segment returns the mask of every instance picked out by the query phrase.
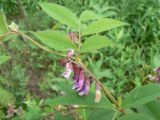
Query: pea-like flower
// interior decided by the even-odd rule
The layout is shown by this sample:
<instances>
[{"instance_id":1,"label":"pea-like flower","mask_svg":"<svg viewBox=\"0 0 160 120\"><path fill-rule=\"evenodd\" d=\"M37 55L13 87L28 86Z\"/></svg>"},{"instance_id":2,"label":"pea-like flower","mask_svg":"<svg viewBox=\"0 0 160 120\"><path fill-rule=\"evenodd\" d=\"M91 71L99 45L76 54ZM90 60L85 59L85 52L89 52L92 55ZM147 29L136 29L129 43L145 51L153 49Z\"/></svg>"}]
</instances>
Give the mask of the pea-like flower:
<instances>
[{"instance_id":1,"label":"pea-like flower","mask_svg":"<svg viewBox=\"0 0 160 120\"><path fill-rule=\"evenodd\" d=\"M70 60L70 58L74 55L74 51L73 49L69 49L67 52L66 58L60 59L59 62L61 65L65 67L65 72L61 75L64 77L68 79L70 78L72 72L72 70L74 74L71 78L72 82L73 80L73 85L72 89L76 91L77 91L80 96L87 95L88 95L90 87L93 81L92 77L88 76L83 68ZM100 102L101 96L101 88L99 84L99 83L96 82L95 98L95 102L97 103Z\"/></svg>"},{"instance_id":2,"label":"pea-like flower","mask_svg":"<svg viewBox=\"0 0 160 120\"><path fill-rule=\"evenodd\" d=\"M7 110L7 114L6 118L10 118L14 116L14 115L17 111L16 106L11 104L10 103Z\"/></svg>"},{"instance_id":3,"label":"pea-like flower","mask_svg":"<svg viewBox=\"0 0 160 120\"><path fill-rule=\"evenodd\" d=\"M99 83L97 81L95 86L96 86L95 98L95 102L98 103L100 102L101 98L101 88Z\"/></svg>"},{"instance_id":4,"label":"pea-like flower","mask_svg":"<svg viewBox=\"0 0 160 120\"><path fill-rule=\"evenodd\" d=\"M70 57L74 55L74 49L69 49L66 56L67 59L72 58Z\"/></svg>"},{"instance_id":5,"label":"pea-like flower","mask_svg":"<svg viewBox=\"0 0 160 120\"><path fill-rule=\"evenodd\" d=\"M92 85L93 79L92 81L91 77L86 76L84 82L84 83L81 90L79 91L79 95L82 95L80 96L84 95L88 95L90 87L91 83Z\"/></svg>"},{"instance_id":6,"label":"pea-like flower","mask_svg":"<svg viewBox=\"0 0 160 120\"><path fill-rule=\"evenodd\" d=\"M148 77L151 81L155 81L160 82L160 67L158 67L154 69L154 75L148 75Z\"/></svg>"},{"instance_id":7,"label":"pea-like flower","mask_svg":"<svg viewBox=\"0 0 160 120\"><path fill-rule=\"evenodd\" d=\"M154 69L154 73L155 72L160 75L160 67L158 67Z\"/></svg>"},{"instance_id":8,"label":"pea-like flower","mask_svg":"<svg viewBox=\"0 0 160 120\"><path fill-rule=\"evenodd\" d=\"M66 63L65 70L65 72L61 75L64 76L65 78L69 78L72 72L72 64L73 63L70 62Z\"/></svg>"}]
</instances>

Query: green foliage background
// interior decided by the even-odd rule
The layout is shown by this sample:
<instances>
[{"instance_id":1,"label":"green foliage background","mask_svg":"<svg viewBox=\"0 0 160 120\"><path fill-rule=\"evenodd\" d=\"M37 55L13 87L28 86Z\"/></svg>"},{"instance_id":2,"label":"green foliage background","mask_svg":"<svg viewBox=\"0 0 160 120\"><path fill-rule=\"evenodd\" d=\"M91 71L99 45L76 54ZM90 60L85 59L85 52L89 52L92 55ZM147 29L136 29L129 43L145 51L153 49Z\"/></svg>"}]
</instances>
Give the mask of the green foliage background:
<instances>
[{"instance_id":1,"label":"green foliage background","mask_svg":"<svg viewBox=\"0 0 160 120\"><path fill-rule=\"evenodd\" d=\"M103 34L108 36L117 46L113 48L106 48L95 53L91 53L83 58L89 67L97 77L101 78L102 82L107 85L115 96L121 96L134 88L150 82L146 77L156 67L160 65L159 57L160 53L160 0L75 0L21 0L20 5L18 5L18 0L0 0L0 10L4 11L7 18L7 23L11 23L13 21L19 25L20 29L25 32L29 30L35 31L47 29L55 29L60 26L56 22L43 12L37 2L51 2L63 5L78 15L84 10L91 10L103 17L113 18L130 24L129 27L120 28L105 32ZM3 119L6 112L6 108L5 101L9 100L13 93L16 101L15 103L13 99L10 101L13 102L18 106L22 106L25 112L24 118L28 120L34 119L36 120L44 118L48 116L47 107L41 115L42 110L40 109L41 101L45 98L54 97L60 94L61 88L59 84L67 84L64 79L60 80L56 77L64 70L59 65L57 61L59 59L56 55L48 54L30 43L30 42L23 38L15 36L14 38L9 37L4 44L0 44L0 53L4 55L8 55L13 58L0 66L0 89L0 93L2 91L6 92L7 100L0 99L0 118ZM58 120L63 119L58 113L56 116ZM109 115L114 114L109 110L108 110ZM140 110L144 107L149 106L149 102L146 106L142 106ZM67 119L72 119L69 114ZM13 120L20 119L15 117ZM89 116L91 120L94 117Z\"/></svg>"}]
</instances>

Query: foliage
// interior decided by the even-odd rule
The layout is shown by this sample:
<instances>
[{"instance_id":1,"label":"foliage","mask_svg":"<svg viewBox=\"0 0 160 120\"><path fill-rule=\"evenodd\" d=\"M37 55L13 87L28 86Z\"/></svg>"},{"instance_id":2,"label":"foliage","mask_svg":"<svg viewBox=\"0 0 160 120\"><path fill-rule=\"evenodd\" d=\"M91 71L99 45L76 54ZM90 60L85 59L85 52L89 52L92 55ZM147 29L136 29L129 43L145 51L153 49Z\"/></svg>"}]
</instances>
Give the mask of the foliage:
<instances>
[{"instance_id":1,"label":"foliage","mask_svg":"<svg viewBox=\"0 0 160 120\"><path fill-rule=\"evenodd\" d=\"M68 49L72 48L79 54L81 58L93 73L111 92L118 102L118 107L103 95L100 103L94 103L94 86L91 87L89 95L81 97L71 90L72 82L60 77L62 70L58 63L59 56L47 52L39 48L24 36L16 34L11 34L5 37L0 37L0 96L2 97L0 101L0 119L6 119L8 104L14 104L17 111L11 119L15 120L24 119L28 120L32 119L43 120L52 119L61 120L59 119L78 120L92 120L96 119L105 120L113 120L117 119L124 120L140 119L153 120L159 120L159 98L160 88L157 83L151 83L147 77L152 72L154 68L160 66L159 58L160 54L160 46L159 42L160 36L160 30L159 21L160 13L158 8L160 7L159 0L151 1L153 0L119 0L121 1L113 0L91 0L77 0L76 2L73 0L50 0L50 3L45 3L49 0L36 0L20 1L19 5L17 0L0 0L0 9L4 11L0 13L0 35L9 31L8 26L12 21L17 23L21 31L35 39L38 44L42 45L45 49L52 50L65 54ZM75 43L66 34L73 31L77 33L80 32L82 41L80 44ZM127 117L120 111L125 109L128 114Z\"/></svg>"}]
</instances>

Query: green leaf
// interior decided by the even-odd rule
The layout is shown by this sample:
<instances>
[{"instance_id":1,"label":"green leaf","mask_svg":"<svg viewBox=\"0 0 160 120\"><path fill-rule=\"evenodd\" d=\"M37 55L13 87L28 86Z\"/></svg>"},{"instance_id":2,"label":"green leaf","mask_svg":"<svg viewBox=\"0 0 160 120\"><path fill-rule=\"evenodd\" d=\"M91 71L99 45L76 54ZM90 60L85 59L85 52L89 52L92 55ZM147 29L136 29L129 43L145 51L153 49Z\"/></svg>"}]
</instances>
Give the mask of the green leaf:
<instances>
[{"instance_id":1,"label":"green leaf","mask_svg":"<svg viewBox=\"0 0 160 120\"><path fill-rule=\"evenodd\" d=\"M155 54L153 61L154 61L154 65L155 67L159 67L160 65L160 54L156 55Z\"/></svg>"},{"instance_id":2,"label":"green leaf","mask_svg":"<svg viewBox=\"0 0 160 120\"><path fill-rule=\"evenodd\" d=\"M79 96L78 93L71 89L73 84L72 81L69 81L65 79L55 78L56 81L55 82L56 86L59 86L59 90L64 91L65 95L66 96L61 96L54 98L50 98L45 101L45 104L50 106L53 107L57 106L58 105L82 105L87 107L100 108L109 109L113 109L113 105L112 104L106 97L102 96L102 98L100 102L101 103L96 103L94 102L95 96L94 91L92 91L92 86L94 89L94 85L90 86L90 91L88 95L86 96Z\"/></svg>"},{"instance_id":3,"label":"green leaf","mask_svg":"<svg viewBox=\"0 0 160 120\"><path fill-rule=\"evenodd\" d=\"M67 35L60 31L45 30L47 31L33 32L32 32L39 40L47 45L52 48L57 49L55 50L65 51L69 49L70 48L76 49L76 45L71 41Z\"/></svg>"},{"instance_id":4,"label":"green leaf","mask_svg":"<svg viewBox=\"0 0 160 120\"><path fill-rule=\"evenodd\" d=\"M96 14L91 11L87 10L86 10L82 12L80 16L80 20L83 21L93 20L100 19L100 17L96 15Z\"/></svg>"},{"instance_id":5,"label":"green leaf","mask_svg":"<svg viewBox=\"0 0 160 120\"><path fill-rule=\"evenodd\" d=\"M9 103L13 103L14 101L14 95L0 86L0 105L4 106L8 106Z\"/></svg>"},{"instance_id":6,"label":"green leaf","mask_svg":"<svg viewBox=\"0 0 160 120\"><path fill-rule=\"evenodd\" d=\"M126 116L120 117L119 120L153 120L150 116L143 114L137 113L139 114L130 114Z\"/></svg>"},{"instance_id":7,"label":"green leaf","mask_svg":"<svg viewBox=\"0 0 160 120\"><path fill-rule=\"evenodd\" d=\"M11 58L10 56L0 55L0 66L2 64Z\"/></svg>"},{"instance_id":8,"label":"green leaf","mask_svg":"<svg viewBox=\"0 0 160 120\"><path fill-rule=\"evenodd\" d=\"M3 12L0 12L0 34L4 33L8 31L8 29L5 16Z\"/></svg>"},{"instance_id":9,"label":"green leaf","mask_svg":"<svg viewBox=\"0 0 160 120\"><path fill-rule=\"evenodd\" d=\"M92 36L87 38L83 44L81 48L81 53L87 52L91 52L104 47L108 46L112 46L113 44L113 42L109 40L104 36L98 35L94 35Z\"/></svg>"},{"instance_id":10,"label":"green leaf","mask_svg":"<svg viewBox=\"0 0 160 120\"><path fill-rule=\"evenodd\" d=\"M149 115L155 120L160 120L160 113L159 115L160 107L160 101L159 100L155 100L153 101L152 101L148 103L146 103L146 104L139 107L138 108L138 112L139 112Z\"/></svg>"},{"instance_id":11,"label":"green leaf","mask_svg":"<svg viewBox=\"0 0 160 120\"><path fill-rule=\"evenodd\" d=\"M126 23L118 21L119 20L116 20L108 18L103 18L105 19L101 19L97 21L93 22L89 25L82 31L82 35L88 35L101 32L109 30L120 26L127 25Z\"/></svg>"},{"instance_id":12,"label":"green leaf","mask_svg":"<svg viewBox=\"0 0 160 120\"><path fill-rule=\"evenodd\" d=\"M158 97L160 96L160 85L158 84L148 84L150 85L145 85L134 89L126 95L124 102L123 100L123 105L121 106L126 107L134 107L145 104L146 103L152 101Z\"/></svg>"},{"instance_id":13,"label":"green leaf","mask_svg":"<svg viewBox=\"0 0 160 120\"><path fill-rule=\"evenodd\" d=\"M58 113L55 114L54 117L55 115L55 120L74 120L72 116L70 114L66 115L63 114L58 112Z\"/></svg>"},{"instance_id":14,"label":"green leaf","mask_svg":"<svg viewBox=\"0 0 160 120\"><path fill-rule=\"evenodd\" d=\"M41 111L40 108L36 107L31 107L33 108L28 108L28 110L29 111L25 112L24 117L25 120L40 120L42 117L43 116Z\"/></svg>"},{"instance_id":15,"label":"green leaf","mask_svg":"<svg viewBox=\"0 0 160 120\"><path fill-rule=\"evenodd\" d=\"M76 93L73 90L73 92L67 95L54 98L55 99L47 99L45 102L45 104L49 105L53 107L57 106L58 105L82 105L88 107L98 108L113 109L113 107L109 100L104 97L103 96L100 102L101 103L95 103L94 101L94 97L95 99L94 93L90 92L89 95L85 96L80 96Z\"/></svg>"},{"instance_id":16,"label":"green leaf","mask_svg":"<svg viewBox=\"0 0 160 120\"><path fill-rule=\"evenodd\" d=\"M114 112L113 110L99 109L96 109L92 110L91 114L88 115L87 120L112 120L112 119Z\"/></svg>"},{"instance_id":17,"label":"green leaf","mask_svg":"<svg viewBox=\"0 0 160 120\"><path fill-rule=\"evenodd\" d=\"M75 15L69 10L65 7L63 6L51 3L40 3L41 8L42 6L43 11L44 11L50 16L56 20L62 23L70 26L76 28L78 28L78 21Z\"/></svg>"}]
</instances>

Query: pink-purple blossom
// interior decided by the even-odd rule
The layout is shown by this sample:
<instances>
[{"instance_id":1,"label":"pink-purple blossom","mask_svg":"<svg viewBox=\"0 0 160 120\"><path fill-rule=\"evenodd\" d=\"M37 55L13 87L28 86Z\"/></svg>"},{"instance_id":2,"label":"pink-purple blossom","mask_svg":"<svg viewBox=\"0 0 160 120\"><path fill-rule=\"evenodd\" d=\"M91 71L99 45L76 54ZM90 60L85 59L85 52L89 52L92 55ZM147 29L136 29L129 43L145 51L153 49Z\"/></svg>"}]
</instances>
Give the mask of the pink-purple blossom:
<instances>
[{"instance_id":1,"label":"pink-purple blossom","mask_svg":"<svg viewBox=\"0 0 160 120\"><path fill-rule=\"evenodd\" d=\"M160 67L158 67L154 69L154 73L155 74L151 75L152 74L148 75L148 77L151 81L155 81L160 82Z\"/></svg>"},{"instance_id":2,"label":"pink-purple blossom","mask_svg":"<svg viewBox=\"0 0 160 120\"><path fill-rule=\"evenodd\" d=\"M74 62L71 62L70 58L74 55L74 51L73 49L69 49L67 52L66 58L60 59L59 62L61 65L65 67L65 72L61 75L64 77L68 79L70 79L74 82L73 83L72 89L76 91L77 91L80 96L87 95L88 95L90 87L93 81L93 78L88 75L83 68ZM99 84L99 83L96 82L95 89L96 87L95 94L95 102L100 102L101 96L101 88ZM71 74L73 71L73 75L71 78Z\"/></svg>"},{"instance_id":3,"label":"pink-purple blossom","mask_svg":"<svg viewBox=\"0 0 160 120\"><path fill-rule=\"evenodd\" d=\"M101 89L100 85L97 81L95 85L96 87L95 97L95 101L96 103L100 102L101 98L101 91L100 93Z\"/></svg>"}]
</instances>

